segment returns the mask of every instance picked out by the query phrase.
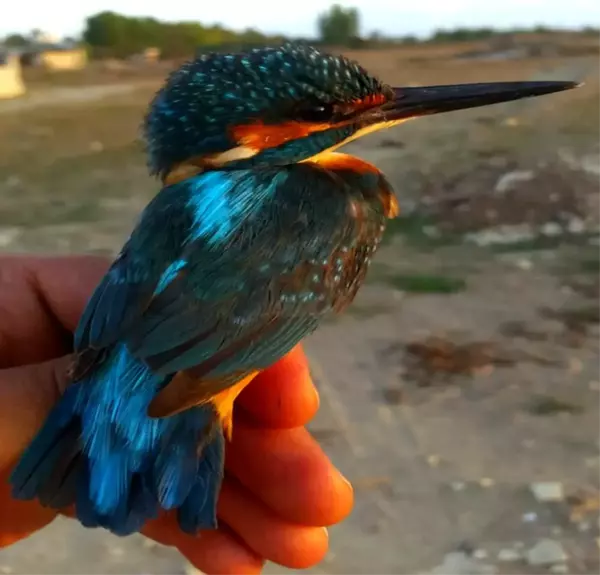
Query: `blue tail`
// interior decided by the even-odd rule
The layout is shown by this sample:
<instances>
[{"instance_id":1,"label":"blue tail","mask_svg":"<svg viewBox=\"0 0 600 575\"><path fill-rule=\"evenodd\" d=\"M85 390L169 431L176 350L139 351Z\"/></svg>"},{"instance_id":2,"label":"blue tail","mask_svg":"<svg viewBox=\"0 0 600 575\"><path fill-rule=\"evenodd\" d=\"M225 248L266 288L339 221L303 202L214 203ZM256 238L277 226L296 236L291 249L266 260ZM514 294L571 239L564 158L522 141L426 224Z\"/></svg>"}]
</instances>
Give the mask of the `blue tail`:
<instances>
[{"instance_id":1,"label":"blue tail","mask_svg":"<svg viewBox=\"0 0 600 575\"><path fill-rule=\"evenodd\" d=\"M215 423L215 415L210 406L197 407L165 419L151 419L146 415L147 406L158 389L167 383L169 378L155 376L145 365L132 357L124 346L115 347L99 367L84 380L69 387L21 458L10 479L15 497L21 499L38 499L45 506L60 509L75 504L77 518L85 527L103 527L118 535L128 535L140 530L148 519L155 518L160 509L177 509L179 525L187 533L216 527L216 504L223 475L224 455L224 440L221 426Z\"/></svg>"}]
</instances>

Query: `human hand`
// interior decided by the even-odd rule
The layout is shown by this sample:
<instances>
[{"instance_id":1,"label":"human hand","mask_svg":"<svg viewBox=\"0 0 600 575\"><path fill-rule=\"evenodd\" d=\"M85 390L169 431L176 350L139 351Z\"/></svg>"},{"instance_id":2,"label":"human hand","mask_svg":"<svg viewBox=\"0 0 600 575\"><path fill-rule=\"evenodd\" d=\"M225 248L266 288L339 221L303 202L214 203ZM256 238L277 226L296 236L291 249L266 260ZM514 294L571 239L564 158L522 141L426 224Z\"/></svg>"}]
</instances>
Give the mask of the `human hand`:
<instances>
[{"instance_id":1,"label":"human hand","mask_svg":"<svg viewBox=\"0 0 600 575\"><path fill-rule=\"evenodd\" d=\"M328 541L325 526L341 521L351 510L353 498L351 486L337 471L304 427L318 409L318 395L311 381L305 357L299 347L248 385L236 404L233 442L227 445L225 478L218 506L219 528L193 537L180 532L173 513L166 513L146 526L142 533L160 543L175 547L193 564L205 573L259 573L266 559L291 568L306 568L319 562L327 551ZM13 467L66 386L66 371L72 346L72 333L91 292L107 268L108 261L95 257L32 257L0 256L0 549L24 538L47 525L55 518L57 512L43 507L36 501L18 501L11 498L8 478Z\"/></svg>"}]
</instances>

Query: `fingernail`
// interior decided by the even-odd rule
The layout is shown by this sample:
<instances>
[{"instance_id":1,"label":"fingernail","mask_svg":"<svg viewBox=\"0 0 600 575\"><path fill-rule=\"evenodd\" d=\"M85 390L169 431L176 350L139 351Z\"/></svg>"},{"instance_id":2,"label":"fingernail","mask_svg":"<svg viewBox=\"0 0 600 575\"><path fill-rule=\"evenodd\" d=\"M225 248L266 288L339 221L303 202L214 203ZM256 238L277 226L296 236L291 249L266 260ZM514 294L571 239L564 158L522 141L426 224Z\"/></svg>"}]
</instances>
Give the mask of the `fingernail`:
<instances>
[{"instance_id":1,"label":"fingernail","mask_svg":"<svg viewBox=\"0 0 600 575\"><path fill-rule=\"evenodd\" d=\"M312 380L309 375L309 378L313 392L314 399L314 403L316 407L315 410L318 410L320 407L320 396L318 391Z\"/></svg>"},{"instance_id":2,"label":"fingernail","mask_svg":"<svg viewBox=\"0 0 600 575\"><path fill-rule=\"evenodd\" d=\"M342 481L346 484L349 489L353 491L353 487L351 482L338 470L339 476Z\"/></svg>"}]
</instances>

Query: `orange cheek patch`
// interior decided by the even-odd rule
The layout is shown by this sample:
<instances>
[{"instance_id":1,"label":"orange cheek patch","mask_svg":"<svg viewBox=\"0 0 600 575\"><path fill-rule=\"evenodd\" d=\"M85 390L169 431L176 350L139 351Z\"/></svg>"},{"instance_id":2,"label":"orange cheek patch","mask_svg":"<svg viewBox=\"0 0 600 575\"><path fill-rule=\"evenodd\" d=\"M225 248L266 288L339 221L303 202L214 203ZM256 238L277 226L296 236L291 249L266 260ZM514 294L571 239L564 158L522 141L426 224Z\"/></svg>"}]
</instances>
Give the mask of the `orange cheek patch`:
<instances>
[{"instance_id":1,"label":"orange cheek patch","mask_svg":"<svg viewBox=\"0 0 600 575\"><path fill-rule=\"evenodd\" d=\"M374 94L361 99L356 100L343 104L337 105L337 112L349 117L370 109L376 108L384 104L388 101L388 97L384 94Z\"/></svg>"},{"instance_id":2,"label":"orange cheek patch","mask_svg":"<svg viewBox=\"0 0 600 575\"><path fill-rule=\"evenodd\" d=\"M354 111L361 111L383 105L388 99L385 94L381 93L365 97L365 98L352 102L351 106Z\"/></svg>"},{"instance_id":3,"label":"orange cheek patch","mask_svg":"<svg viewBox=\"0 0 600 575\"><path fill-rule=\"evenodd\" d=\"M254 149L259 151L279 146L291 140L299 139L314 133L341 126L350 120L350 116L355 114L384 104L389 98L382 93L368 96L364 98L350 102L344 105L338 106L338 111L348 115L347 119L343 119L335 124L329 123L314 123L290 121L279 124L265 124L260 121L250 124L234 126L231 130L231 136L238 145Z\"/></svg>"},{"instance_id":4,"label":"orange cheek patch","mask_svg":"<svg viewBox=\"0 0 600 575\"><path fill-rule=\"evenodd\" d=\"M260 150L276 147L289 141L302 138L307 136L314 132L323 131L332 127L328 124L315 124L296 122L287 122L275 125L268 125L261 122L257 122L249 125L240 125L232 128L231 132L234 139L239 145L255 149Z\"/></svg>"}]
</instances>

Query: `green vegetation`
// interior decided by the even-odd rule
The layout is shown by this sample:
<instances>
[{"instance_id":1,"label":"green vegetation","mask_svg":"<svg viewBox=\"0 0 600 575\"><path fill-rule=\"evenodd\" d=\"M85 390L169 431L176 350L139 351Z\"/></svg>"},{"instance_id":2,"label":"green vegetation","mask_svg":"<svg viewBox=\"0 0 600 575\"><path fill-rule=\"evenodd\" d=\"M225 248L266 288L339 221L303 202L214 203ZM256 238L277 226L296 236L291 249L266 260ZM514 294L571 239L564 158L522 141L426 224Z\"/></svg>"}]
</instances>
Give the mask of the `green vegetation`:
<instances>
[{"instance_id":1,"label":"green vegetation","mask_svg":"<svg viewBox=\"0 0 600 575\"><path fill-rule=\"evenodd\" d=\"M415 248L426 249L431 249L442 246L454 244L461 240L460 236L440 232L435 225L435 220L425 215L416 212L405 216L400 216L392 220L388 221L384 237L383 243L388 244L397 236L401 236L408 245Z\"/></svg>"},{"instance_id":2,"label":"green vegetation","mask_svg":"<svg viewBox=\"0 0 600 575\"><path fill-rule=\"evenodd\" d=\"M396 289L410 293L435 294L450 294L457 293L466 289L467 285L465 280L457 278L436 275L418 274L400 274L396 275L389 275L383 280Z\"/></svg>"},{"instance_id":3,"label":"green vegetation","mask_svg":"<svg viewBox=\"0 0 600 575\"><path fill-rule=\"evenodd\" d=\"M439 42L450 43L466 41L471 41L484 40L503 33L491 28L485 27L483 28L457 28L453 30L441 29L436 30L432 35L430 39L431 42Z\"/></svg>"},{"instance_id":4,"label":"green vegetation","mask_svg":"<svg viewBox=\"0 0 600 575\"><path fill-rule=\"evenodd\" d=\"M28 42L27 38L21 34L10 34L4 39L3 44L9 47L14 48L18 48L26 46Z\"/></svg>"},{"instance_id":5,"label":"green vegetation","mask_svg":"<svg viewBox=\"0 0 600 575\"><path fill-rule=\"evenodd\" d=\"M580 414L584 409L580 406L572 403L549 395L541 395L534 398L526 408L527 411L533 415L540 416L550 416L564 413L573 415Z\"/></svg>"},{"instance_id":6,"label":"green vegetation","mask_svg":"<svg viewBox=\"0 0 600 575\"><path fill-rule=\"evenodd\" d=\"M180 22L174 23L162 22L153 18L142 18L128 17L109 11L105 11L87 18L83 38L90 48L94 57L126 57L140 52L147 47L158 47L165 58L186 57L195 52L198 48L228 45L263 45L280 41L282 37L268 36L251 29L238 33L217 25L207 26L194 22Z\"/></svg>"},{"instance_id":7,"label":"green vegetation","mask_svg":"<svg viewBox=\"0 0 600 575\"><path fill-rule=\"evenodd\" d=\"M581 262L581 271L585 273L589 273L596 274L600 273L600 258L596 257L591 259L586 259Z\"/></svg>"},{"instance_id":8,"label":"green vegetation","mask_svg":"<svg viewBox=\"0 0 600 575\"><path fill-rule=\"evenodd\" d=\"M89 46L92 56L97 58L114 57L124 58L139 53L147 47L158 47L163 58L186 57L198 50L218 50L235 51L262 45L278 44L286 39L282 36L274 35L270 36L253 29L248 29L242 32L235 32L218 25L206 26L197 22L162 22L154 18L127 17L108 10L88 17L82 39ZM318 26L320 34L319 42L344 46L357 46L361 44L359 36L359 12L355 9L335 5L329 10L318 17Z\"/></svg>"},{"instance_id":9,"label":"green vegetation","mask_svg":"<svg viewBox=\"0 0 600 575\"><path fill-rule=\"evenodd\" d=\"M331 7L329 11L320 15L318 19L318 24L319 34L321 42L333 45L352 46L360 41L359 18L359 14L356 8L344 8L336 4Z\"/></svg>"}]
</instances>

